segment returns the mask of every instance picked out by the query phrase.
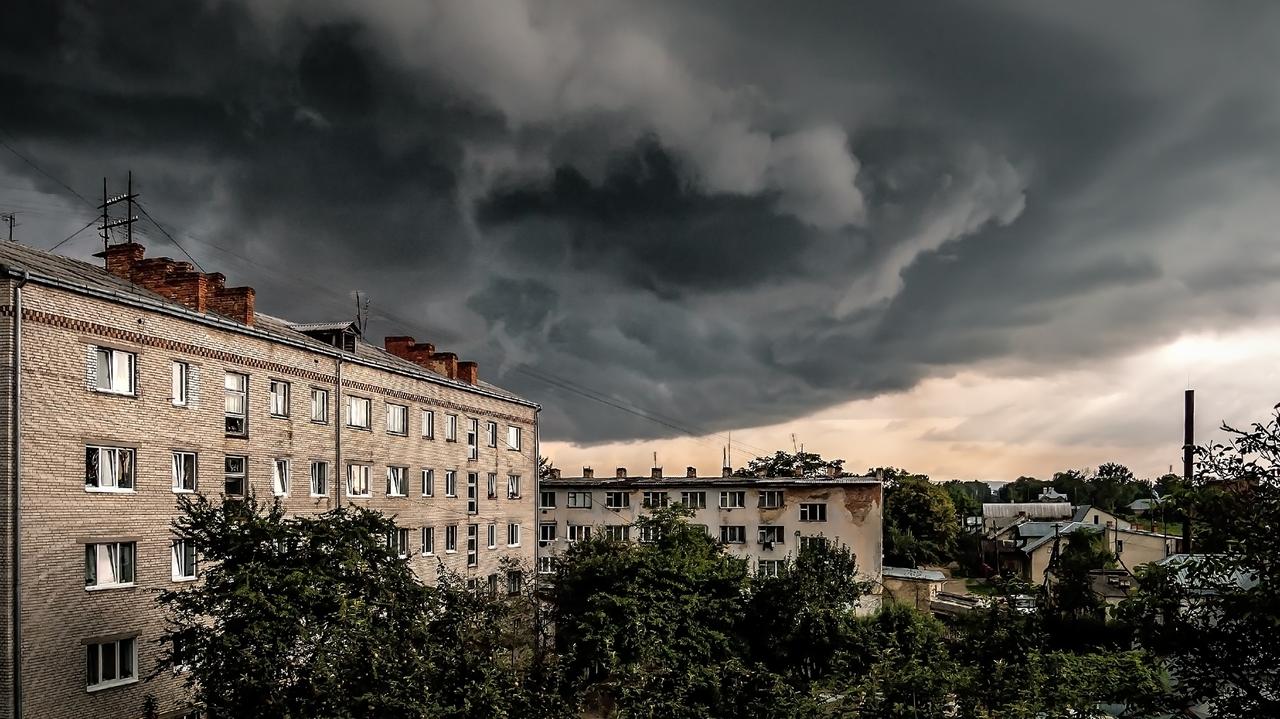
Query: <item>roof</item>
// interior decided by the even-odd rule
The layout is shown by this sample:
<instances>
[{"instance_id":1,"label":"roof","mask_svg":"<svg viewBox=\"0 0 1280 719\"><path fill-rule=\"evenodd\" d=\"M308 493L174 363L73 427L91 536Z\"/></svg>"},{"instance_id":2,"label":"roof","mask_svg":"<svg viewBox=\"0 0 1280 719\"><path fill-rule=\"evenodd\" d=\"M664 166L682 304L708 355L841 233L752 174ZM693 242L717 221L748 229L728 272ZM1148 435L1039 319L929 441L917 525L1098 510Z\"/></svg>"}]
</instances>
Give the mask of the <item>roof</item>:
<instances>
[{"instance_id":1,"label":"roof","mask_svg":"<svg viewBox=\"0 0 1280 719\"><path fill-rule=\"evenodd\" d=\"M1051 533L1031 539L1028 543L1021 548L1023 552L1029 555L1041 547L1047 544L1055 539L1055 537L1068 535L1078 531L1095 532L1100 532L1102 528L1095 525L1078 522L1069 522L1058 525L1058 529L1057 533Z\"/></svg>"},{"instance_id":2,"label":"roof","mask_svg":"<svg viewBox=\"0 0 1280 719\"><path fill-rule=\"evenodd\" d=\"M984 518L1005 518L1016 517L1023 513L1030 518L1042 518L1049 519L1070 517L1072 512L1070 503L1054 503L1031 502L1029 503L986 503L982 505Z\"/></svg>"},{"instance_id":3,"label":"roof","mask_svg":"<svg viewBox=\"0 0 1280 719\"><path fill-rule=\"evenodd\" d=\"M0 271L9 274L29 273L31 282L51 285L175 315L193 321L296 346L330 355L338 355L387 370L474 393L487 395L533 407L537 404L486 382L479 382L475 385L451 379L396 356L370 343L357 339L354 352L346 352L304 334L299 328L314 328L346 327L350 322L297 324L260 312L255 312L253 326L247 326L216 314L196 312L183 305L116 276L95 264L12 242L0 243Z\"/></svg>"},{"instance_id":4,"label":"roof","mask_svg":"<svg viewBox=\"0 0 1280 719\"><path fill-rule=\"evenodd\" d=\"M336 322L291 323L290 328L300 332L325 331L350 331L359 334L359 329L357 323L353 321L340 321Z\"/></svg>"},{"instance_id":5,"label":"roof","mask_svg":"<svg viewBox=\"0 0 1280 719\"><path fill-rule=\"evenodd\" d=\"M686 488L694 486L751 487L880 485L882 481L872 476L844 477L825 479L815 479L792 477L695 477L679 476L656 478L649 476L632 476L623 478L613 477L593 478L575 477L547 478L540 481L541 487L581 487L622 490L640 488Z\"/></svg>"},{"instance_id":6,"label":"roof","mask_svg":"<svg viewBox=\"0 0 1280 719\"><path fill-rule=\"evenodd\" d=\"M947 580L947 576L942 571L913 568L890 567L886 566L881 570L884 577L912 581L924 581L939 582Z\"/></svg>"},{"instance_id":7,"label":"roof","mask_svg":"<svg viewBox=\"0 0 1280 719\"><path fill-rule=\"evenodd\" d=\"M1200 554L1174 554L1155 563L1159 566L1168 567L1174 574L1174 581L1183 585L1200 584L1191 588L1198 594L1216 594L1222 589L1233 584L1235 588L1246 590L1254 588L1259 584L1259 577L1257 573L1238 566L1226 555Z\"/></svg>"},{"instance_id":8,"label":"roof","mask_svg":"<svg viewBox=\"0 0 1280 719\"><path fill-rule=\"evenodd\" d=\"M1148 511L1154 506L1158 506L1162 501L1158 498L1147 498L1145 499L1139 499L1135 500L1128 505L1128 508L1135 511Z\"/></svg>"}]
</instances>

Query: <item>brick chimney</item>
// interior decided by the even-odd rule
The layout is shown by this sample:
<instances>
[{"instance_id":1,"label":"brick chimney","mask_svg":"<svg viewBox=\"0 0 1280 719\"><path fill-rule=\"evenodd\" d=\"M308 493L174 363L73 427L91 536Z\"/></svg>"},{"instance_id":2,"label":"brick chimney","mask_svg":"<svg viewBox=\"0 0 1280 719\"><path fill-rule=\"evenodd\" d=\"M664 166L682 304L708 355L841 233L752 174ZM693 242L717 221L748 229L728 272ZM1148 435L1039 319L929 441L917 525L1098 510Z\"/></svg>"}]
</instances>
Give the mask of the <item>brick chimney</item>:
<instances>
[{"instance_id":1,"label":"brick chimney","mask_svg":"<svg viewBox=\"0 0 1280 719\"><path fill-rule=\"evenodd\" d=\"M686 469L686 478L697 478L697 472L696 468L692 466L688 466Z\"/></svg>"},{"instance_id":2,"label":"brick chimney","mask_svg":"<svg viewBox=\"0 0 1280 719\"><path fill-rule=\"evenodd\" d=\"M107 272L201 313L216 313L250 326L254 324L255 290L250 287L225 287L225 276L220 273L205 273L197 271L191 263L175 261L169 257L145 258L145 248L139 243L124 243L110 246L95 256L104 258Z\"/></svg>"},{"instance_id":3,"label":"brick chimney","mask_svg":"<svg viewBox=\"0 0 1280 719\"><path fill-rule=\"evenodd\" d=\"M733 472L732 468L728 466L724 466L722 469L722 477L731 477Z\"/></svg>"},{"instance_id":4,"label":"brick chimney","mask_svg":"<svg viewBox=\"0 0 1280 719\"><path fill-rule=\"evenodd\" d=\"M594 472L593 468L589 467L583 467L582 472L582 477L585 479L589 479L594 478Z\"/></svg>"},{"instance_id":5,"label":"brick chimney","mask_svg":"<svg viewBox=\"0 0 1280 719\"><path fill-rule=\"evenodd\" d=\"M384 347L389 353L449 378L475 385L478 381L478 364L470 361L459 362L456 354L449 352L436 352L434 345L427 343L419 343L411 336L389 336L384 338Z\"/></svg>"},{"instance_id":6,"label":"brick chimney","mask_svg":"<svg viewBox=\"0 0 1280 719\"><path fill-rule=\"evenodd\" d=\"M663 468L659 467L652 467L651 470L651 479L663 479Z\"/></svg>"},{"instance_id":7,"label":"brick chimney","mask_svg":"<svg viewBox=\"0 0 1280 719\"><path fill-rule=\"evenodd\" d=\"M627 471L625 467L616 467L615 478L627 478Z\"/></svg>"},{"instance_id":8,"label":"brick chimney","mask_svg":"<svg viewBox=\"0 0 1280 719\"><path fill-rule=\"evenodd\" d=\"M551 468L550 473L552 479L561 479L561 470L558 468Z\"/></svg>"}]
</instances>

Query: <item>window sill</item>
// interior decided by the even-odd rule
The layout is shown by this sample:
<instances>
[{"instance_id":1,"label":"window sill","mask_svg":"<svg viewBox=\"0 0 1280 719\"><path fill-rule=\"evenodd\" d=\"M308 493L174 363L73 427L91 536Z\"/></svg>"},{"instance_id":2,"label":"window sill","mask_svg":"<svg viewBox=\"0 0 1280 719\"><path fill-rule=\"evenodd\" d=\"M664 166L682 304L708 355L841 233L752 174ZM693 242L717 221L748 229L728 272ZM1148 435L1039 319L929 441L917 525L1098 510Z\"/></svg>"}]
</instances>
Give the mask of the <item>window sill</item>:
<instances>
[{"instance_id":1,"label":"window sill","mask_svg":"<svg viewBox=\"0 0 1280 719\"><path fill-rule=\"evenodd\" d=\"M248 440L249 438L248 434L231 434L229 433L224 435L226 439Z\"/></svg>"},{"instance_id":2,"label":"window sill","mask_svg":"<svg viewBox=\"0 0 1280 719\"><path fill-rule=\"evenodd\" d=\"M327 419L323 420L320 420L312 418L310 421L310 423L318 425L328 425L329 423Z\"/></svg>"},{"instance_id":3,"label":"window sill","mask_svg":"<svg viewBox=\"0 0 1280 719\"><path fill-rule=\"evenodd\" d=\"M422 555L420 556L427 557L435 556L435 552L424 552L420 554Z\"/></svg>"},{"instance_id":4,"label":"window sill","mask_svg":"<svg viewBox=\"0 0 1280 719\"><path fill-rule=\"evenodd\" d=\"M445 550L445 552L443 553L450 555L457 554L457 550Z\"/></svg>"},{"instance_id":5,"label":"window sill","mask_svg":"<svg viewBox=\"0 0 1280 719\"><path fill-rule=\"evenodd\" d=\"M138 396L136 392L131 392L111 390L109 389L96 388L91 391L95 394L114 396L136 398Z\"/></svg>"},{"instance_id":6,"label":"window sill","mask_svg":"<svg viewBox=\"0 0 1280 719\"><path fill-rule=\"evenodd\" d=\"M196 490L192 489L172 488L171 490L173 494L195 494Z\"/></svg>"},{"instance_id":7,"label":"window sill","mask_svg":"<svg viewBox=\"0 0 1280 719\"><path fill-rule=\"evenodd\" d=\"M492 545L487 545L487 549L492 550L496 549L497 547L497 545L496 545L490 544Z\"/></svg>"},{"instance_id":8,"label":"window sill","mask_svg":"<svg viewBox=\"0 0 1280 719\"><path fill-rule=\"evenodd\" d=\"M196 581L197 577L171 577L171 581L175 583L187 583Z\"/></svg>"},{"instance_id":9,"label":"window sill","mask_svg":"<svg viewBox=\"0 0 1280 719\"><path fill-rule=\"evenodd\" d=\"M345 496L348 499L371 499L372 495L368 494L364 495L353 495L349 494Z\"/></svg>"},{"instance_id":10,"label":"window sill","mask_svg":"<svg viewBox=\"0 0 1280 719\"><path fill-rule=\"evenodd\" d=\"M136 494L136 490L132 489L106 488L85 486L85 491L89 493L116 494Z\"/></svg>"},{"instance_id":11,"label":"window sill","mask_svg":"<svg viewBox=\"0 0 1280 719\"><path fill-rule=\"evenodd\" d=\"M308 495L310 498L323 499L328 499L329 495L327 493L320 494L312 493Z\"/></svg>"},{"instance_id":12,"label":"window sill","mask_svg":"<svg viewBox=\"0 0 1280 719\"><path fill-rule=\"evenodd\" d=\"M405 437L409 436L407 432L397 432L388 430L387 433L390 436Z\"/></svg>"},{"instance_id":13,"label":"window sill","mask_svg":"<svg viewBox=\"0 0 1280 719\"><path fill-rule=\"evenodd\" d=\"M518 543L514 544L507 544L506 547L509 548L519 548L521 545Z\"/></svg>"},{"instance_id":14,"label":"window sill","mask_svg":"<svg viewBox=\"0 0 1280 719\"><path fill-rule=\"evenodd\" d=\"M370 432L372 427L364 426L360 426L348 424L347 423L346 428L354 430Z\"/></svg>"},{"instance_id":15,"label":"window sill","mask_svg":"<svg viewBox=\"0 0 1280 719\"><path fill-rule=\"evenodd\" d=\"M171 400L171 406L175 408L188 408L190 403L184 402L179 402Z\"/></svg>"},{"instance_id":16,"label":"window sill","mask_svg":"<svg viewBox=\"0 0 1280 719\"><path fill-rule=\"evenodd\" d=\"M458 496L459 495L453 494L444 494L445 498L457 498Z\"/></svg>"},{"instance_id":17,"label":"window sill","mask_svg":"<svg viewBox=\"0 0 1280 719\"><path fill-rule=\"evenodd\" d=\"M538 510L545 511L554 511L556 507L552 506L541 506Z\"/></svg>"},{"instance_id":18,"label":"window sill","mask_svg":"<svg viewBox=\"0 0 1280 719\"><path fill-rule=\"evenodd\" d=\"M435 494L421 494L420 496L423 498L434 498Z\"/></svg>"},{"instance_id":19,"label":"window sill","mask_svg":"<svg viewBox=\"0 0 1280 719\"><path fill-rule=\"evenodd\" d=\"M386 495L389 498L404 498L408 495L401 493L397 494L395 493L390 493Z\"/></svg>"},{"instance_id":20,"label":"window sill","mask_svg":"<svg viewBox=\"0 0 1280 719\"><path fill-rule=\"evenodd\" d=\"M130 685L138 682L138 678L134 677L128 679L111 681L89 686L86 689L87 692L91 693L117 687Z\"/></svg>"},{"instance_id":21,"label":"window sill","mask_svg":"<svg viewBox=\"0 0 1280 719\"><path fill-rule=\"evenodd\" d=\"M134 582L129 583L111 584L103 584L91 586L86 586L85 589L88 592L98 592L119 589L133 588L137 586Z\"/></svg>"},{"instance_id":22,"label":"window sill","mask_svg":"<svg viewBox=\"0 0 1280 719\"><path fill-rule=\"evenodd\" d=\"M288 492L272 492L272 496L276 498L287 498L290 496Z\"/></svg>"}]
</instances>

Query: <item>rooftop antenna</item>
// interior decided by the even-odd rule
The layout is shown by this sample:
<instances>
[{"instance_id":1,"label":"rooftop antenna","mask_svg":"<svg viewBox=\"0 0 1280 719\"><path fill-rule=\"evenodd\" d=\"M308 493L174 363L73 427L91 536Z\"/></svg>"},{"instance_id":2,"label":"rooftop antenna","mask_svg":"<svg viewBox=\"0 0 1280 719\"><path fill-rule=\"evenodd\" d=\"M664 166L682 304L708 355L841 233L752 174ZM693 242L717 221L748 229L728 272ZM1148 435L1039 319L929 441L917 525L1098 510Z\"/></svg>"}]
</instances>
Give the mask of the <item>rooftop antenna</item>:
<instances>
[{"instance_id":1,"label":"rooftop antenna","mask_svg":"<svg viewBox=\"0 0 1280 719\"><path fill-rule=\"evenodd\" d=\"M13 230L15 226L16 213L12 212L0 213L0 222L6 223L8 227L8 241L13 243Z\"/></svg>"},{"instance_id":2,"label":"rooftop antenna","mask_svg":"<svg viewBox=\"0 0 1280 719\"><path fill-rule=\"evenodd\" d=\"M108 186L107 177L103 177L103 202L99 207L102 211L101 224L98 228L102 237L104 251L108 248L111 234L110 229L124 225L126 229L126 241L132 243L132 225L138 219L133 213L133 204L138 195L132 192L132 174L129 170L127 189L125 194L112 197L108 193ZM127 202L126 217L112 219L109 212L110 207L121 202Z\"/></svg>"},{"instance_id":3,"label":"rooftop antenna","mask_svg":"<svg viewBox=\"0 0 1280 719\"><path fill-rule=\"evenodd\" d=\"M356 308L356 316L355 323L357 328L361 335L366 334L369 311L369 302L368 295L359 290L353 292Z\"/></svg>"},{"instance_id":4,"label":"rooftop antenna","mask_svg":"<svg viewBox=\"0 0 1280 719\"><path fill-rule=\"evenodd\" d=\"M791 433L791 439L793 446L793 454L798 452L797 446L797 442L795 433Z\"/></svg>"}]
</instances>

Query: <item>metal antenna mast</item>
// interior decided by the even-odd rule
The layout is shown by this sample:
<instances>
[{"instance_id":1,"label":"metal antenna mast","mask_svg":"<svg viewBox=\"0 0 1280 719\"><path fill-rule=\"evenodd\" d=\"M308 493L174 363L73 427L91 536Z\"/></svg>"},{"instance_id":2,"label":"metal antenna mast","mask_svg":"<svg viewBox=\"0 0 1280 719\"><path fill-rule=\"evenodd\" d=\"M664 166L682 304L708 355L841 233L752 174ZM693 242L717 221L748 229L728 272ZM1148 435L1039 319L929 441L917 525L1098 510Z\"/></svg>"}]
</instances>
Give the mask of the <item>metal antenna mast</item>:
<instances>
[{"instance_id":1,"label":"metal antenna mast","mask_svg":"<svg viewBox=\"0 0 1280 719\"><path fill-rule=\"evenodd\" d=\"M132 174L130 170L128 176L127 193L111 197L108 193L107 177L103 181L103 202L99 207L102 211L101 224L98 228L102 236L104 252L108 247L110 238L110 230L115 227L124 226L126 230L126 241L132 243L132 225L139 218L133 214L134 200L139 196L132 192ZM127 202L126 217L112 219L108 211L110 207L121 202Z\"/></svg>"}]
</instances>

